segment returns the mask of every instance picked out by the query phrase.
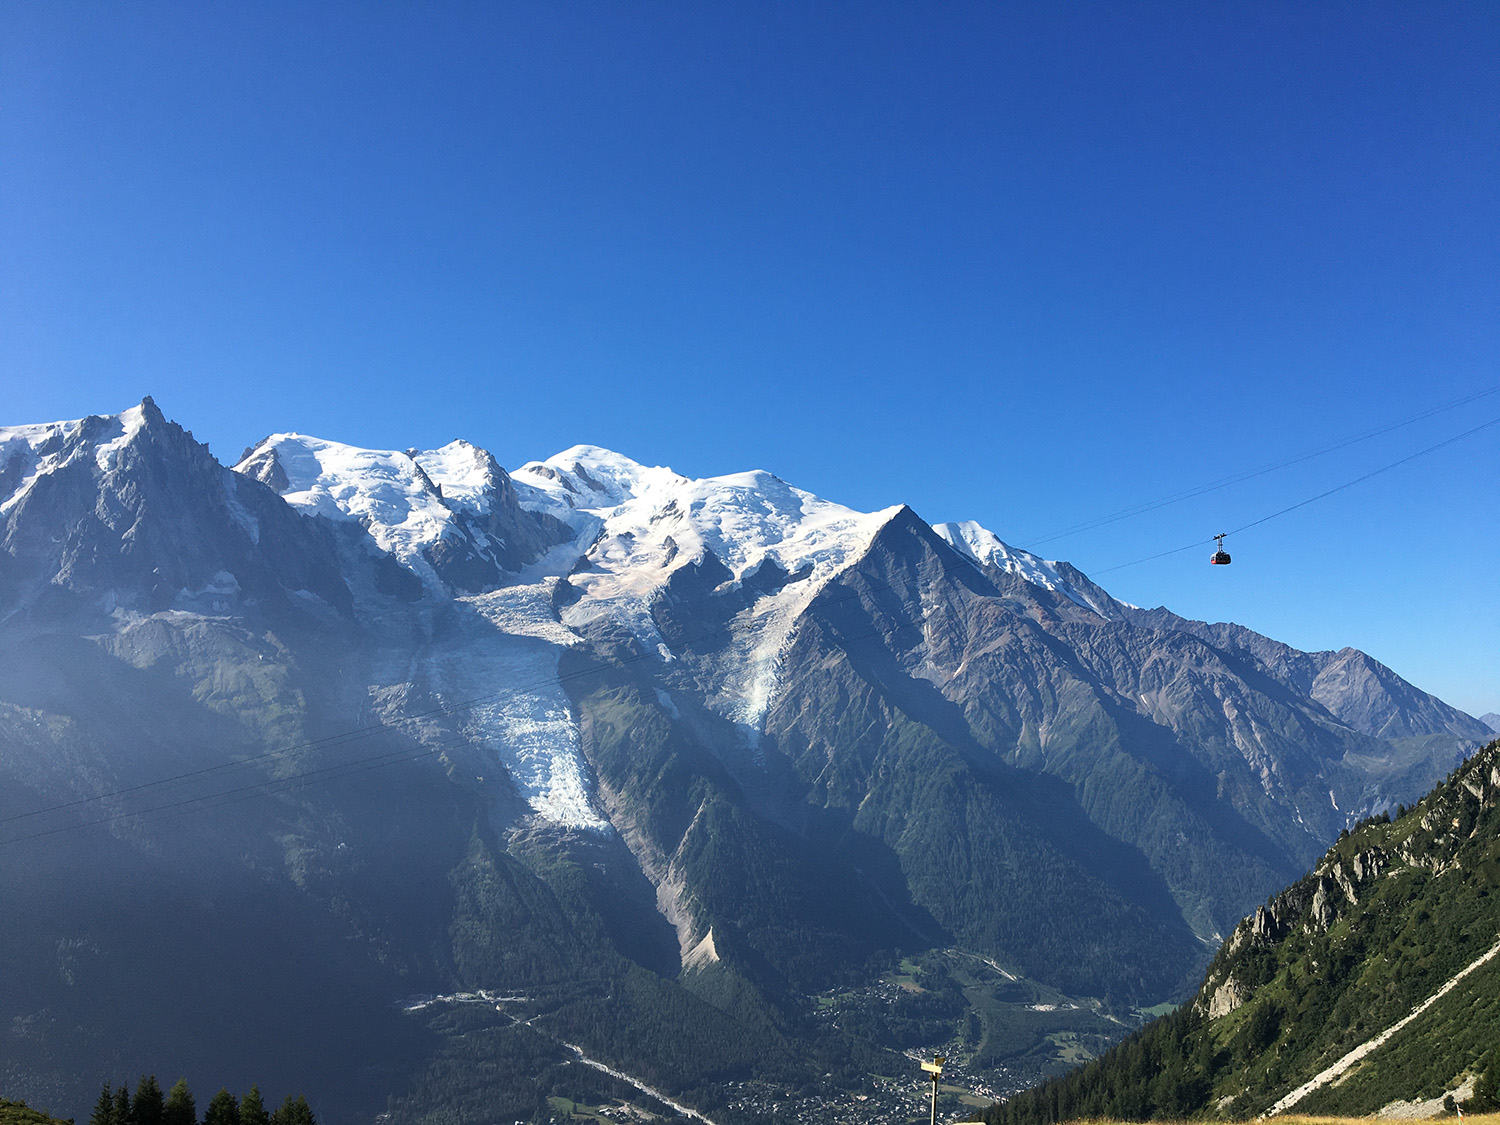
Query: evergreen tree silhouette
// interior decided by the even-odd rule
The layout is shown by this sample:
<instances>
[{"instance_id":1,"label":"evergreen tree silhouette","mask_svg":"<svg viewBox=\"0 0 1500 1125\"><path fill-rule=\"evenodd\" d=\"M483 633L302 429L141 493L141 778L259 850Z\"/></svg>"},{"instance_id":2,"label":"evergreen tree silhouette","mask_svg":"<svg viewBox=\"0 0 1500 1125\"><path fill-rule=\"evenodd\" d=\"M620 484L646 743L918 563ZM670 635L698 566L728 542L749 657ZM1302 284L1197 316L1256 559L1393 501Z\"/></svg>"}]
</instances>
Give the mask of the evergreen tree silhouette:
<instances>
[{"instance_id":1,"label":"evergreen tree silhouette","mask_svg":"<svg viewBox=\"0 0 1500 1125\"><path fill-rule=\"evenodd\" d=\"M116 1125L115 1116L114 1096L111 1088L107 1082L102 1087L101 1093L89 1120L89 1125Z\"/></svg>"},{"instance_id":2,"label":"evergreen tree silhouette","mask_svg":"<svg viewBox=\"0 0 1500 1125\"><path fill-rule=\"evenodd\" d=\"M195 1101L190 1091L185 1078L179 1078L167 1095L161 1118L161 1125L197 1125Z\"/></svg>"},{"instance_id":3,"label":"evergreen tree silhouette","mask_svg":"<svg viewBox=\"0 0 1500 1125\"><path fill-rule=\"evenodd\" d=\"M239 1104L225 1087L214 1095L206 1110L202 1125L241 1125Z\"/></svg>"},{"instance_id":4,"label":"evergreen tree silhouette","mask_svg":"<svg viewBox=\"0 0 1500 1125\"><path fill-rule=\"evenodd\" d=\"M138 1080L130 1125L162 1125L163 1103L163 1095L155 1075L144 1075ZM127 1125L122 1121L117 1121L115 1125Z\"/></svg>"},{"instance_id":5,"label":"evergreen tree silhouette","mask_svg":"<svg viewBox=\"0 0 1500 1125\"><path fill-rule=\"evenodd\" d=\"M316 1125L315 1118L304 1096L298 1095L295 1099L289 1094L271 1117L271 1125Z\"/></svg>"},{"instance_id":6,"label":"evergreen tree silhouette","mask_svg":"<svg viewBox=\"0 0 1500 1125\"><path fill-rule=\"evenodd\" d=\"M266 1109L258 1085L252 1085L249 1091L242 1098L239 1109L239 1117L240 1125L270 1125L270 1114Z\"/></svg>"}]
</instances>

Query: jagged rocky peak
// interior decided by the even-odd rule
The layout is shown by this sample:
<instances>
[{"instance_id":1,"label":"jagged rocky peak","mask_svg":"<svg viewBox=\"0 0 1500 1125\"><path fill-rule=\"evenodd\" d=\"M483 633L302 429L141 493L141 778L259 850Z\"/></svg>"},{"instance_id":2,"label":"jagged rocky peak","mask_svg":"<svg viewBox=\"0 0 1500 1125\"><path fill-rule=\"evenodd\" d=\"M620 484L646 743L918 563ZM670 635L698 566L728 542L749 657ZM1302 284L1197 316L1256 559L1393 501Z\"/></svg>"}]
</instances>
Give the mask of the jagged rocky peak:
<instances>
[{"instance_id":1,"label":"jagged rocky peak","mask_svg":"<svg viewBox=\"0 0 1500 1125\"><path fill-rule=\"evenodd\" d=\"M120 452L145 426L166 426L166 420L148 395L139 405L116 415L95 415L75 420L0 428L0 511L7 510L21 500L29 487L39 478L91 457L95 469L101 473L113 470L117 465Z\"/></svg>"},{"instance_id":2,"label":"jagged rocky peak","mask_svg":"<svg viewBox=\"0 0 1500 1125\"><path fill-rule=\"evenodd\" d=\"M337 609L347 604L348 594L329 563L328 545L262 486L229 473L190 432L167 419L149 396L140 405L118 414L0 430L0 475L5 482L0 543L7 561L7 595L21 599L67 593L106 606L224 610L229 605L306 590Z\"/></svg>"},{"instance_id":3,"label":"jagged rocky peak","mask_svg":"<svg viewBox=\"0 0 1500 1125\"><path fill-rule=\"evenodd\" d=\"M290 480L282 466L275 441L269 436L243 451L234 469L244 476L261 482L280 494L284 494L290 487Z\"/></svg>"}]
</instances>

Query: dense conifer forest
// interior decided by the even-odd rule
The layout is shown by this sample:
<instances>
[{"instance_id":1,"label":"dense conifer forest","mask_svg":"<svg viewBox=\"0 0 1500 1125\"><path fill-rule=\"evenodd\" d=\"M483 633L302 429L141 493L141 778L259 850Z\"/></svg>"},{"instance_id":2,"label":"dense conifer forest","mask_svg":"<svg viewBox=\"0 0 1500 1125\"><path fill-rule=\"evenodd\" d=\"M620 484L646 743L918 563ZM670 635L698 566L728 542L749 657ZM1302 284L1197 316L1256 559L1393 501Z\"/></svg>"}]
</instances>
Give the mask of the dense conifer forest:
<instances>
[{"instance_id":1,"label":"dense conifer forest","mask_svg":"<svg viewBox=\"0 0 1500 1125\"><path fill-rule=\"evenodd\" d=\"M133 1097L126 1082L114 1089L107 1083L103 1086L87 1125L316 1125L316 1120L305 1097L288 1095L276 1109L268 1110L258 1086L254 1085L238 1099L226 1088L222 1088L210 1099L200 1118L196 1101L185 1078L180 1078L164 1095L155 1075L144 1075L138 1080Z\"/></svg>"}]
</instances>

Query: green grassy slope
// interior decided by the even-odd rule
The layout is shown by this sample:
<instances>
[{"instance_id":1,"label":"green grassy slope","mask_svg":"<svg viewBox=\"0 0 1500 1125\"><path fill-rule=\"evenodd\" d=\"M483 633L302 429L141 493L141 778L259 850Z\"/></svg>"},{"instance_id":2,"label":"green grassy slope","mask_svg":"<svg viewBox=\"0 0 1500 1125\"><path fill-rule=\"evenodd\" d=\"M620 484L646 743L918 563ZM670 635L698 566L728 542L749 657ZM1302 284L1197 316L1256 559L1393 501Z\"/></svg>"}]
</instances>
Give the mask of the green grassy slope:
<instances>
[{"instance_id":1,"label":"green grassy slope","mask_svg":"<svg viewBox=\"0 0 1500 1125\"><path fill-rule=\"evenodd\" d=\"M988 1121L1018 1125L1095 1115L1136 1120L1185 1116L1245 1118L1266 1112L1282 1097L1407 1015L1500 940L1500 747L1499 741L1482 750L1403 816L1369 820L1343 836L1309 875L1279 894L1240 924L1216 956L1195 999L1090 1064L989 1110ZM1296 1111L1344 1115L1367 1114L1394 1100L1438 1097L1459 1087L1466 1077L1477 1080L1476 1110L1493 1097L1500 1072L1500 957L1476 971L1340 1079L1298 1101Z\"/></svg>"}]
</instances>

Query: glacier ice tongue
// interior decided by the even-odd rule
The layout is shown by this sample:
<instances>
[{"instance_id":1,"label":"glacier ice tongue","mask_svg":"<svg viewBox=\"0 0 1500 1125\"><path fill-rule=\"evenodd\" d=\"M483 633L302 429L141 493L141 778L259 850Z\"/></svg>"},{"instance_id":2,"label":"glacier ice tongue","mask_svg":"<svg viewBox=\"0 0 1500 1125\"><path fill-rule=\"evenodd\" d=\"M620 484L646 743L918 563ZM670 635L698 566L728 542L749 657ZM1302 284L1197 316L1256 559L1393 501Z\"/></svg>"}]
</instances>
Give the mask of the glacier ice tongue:
<instances>
[{"instance_id":1,"label":"glacier ice tongue","mask_svg":"<svg viewBox=\"0 0 1500 1125\"><path fill-rule=\"evenodd\" d=\"M609 822L592 806L592 790L575 715L557 670L562 649L578 641L557 619L552 607L554 581L541 581L459 599L453 604L459 623L451 638L425 652L421 667L434 693L447 705L459 705L463 730L506 768L519 794L539 817L561 826L600 832L612 831Z\"/></svg>"}]
</instances>

